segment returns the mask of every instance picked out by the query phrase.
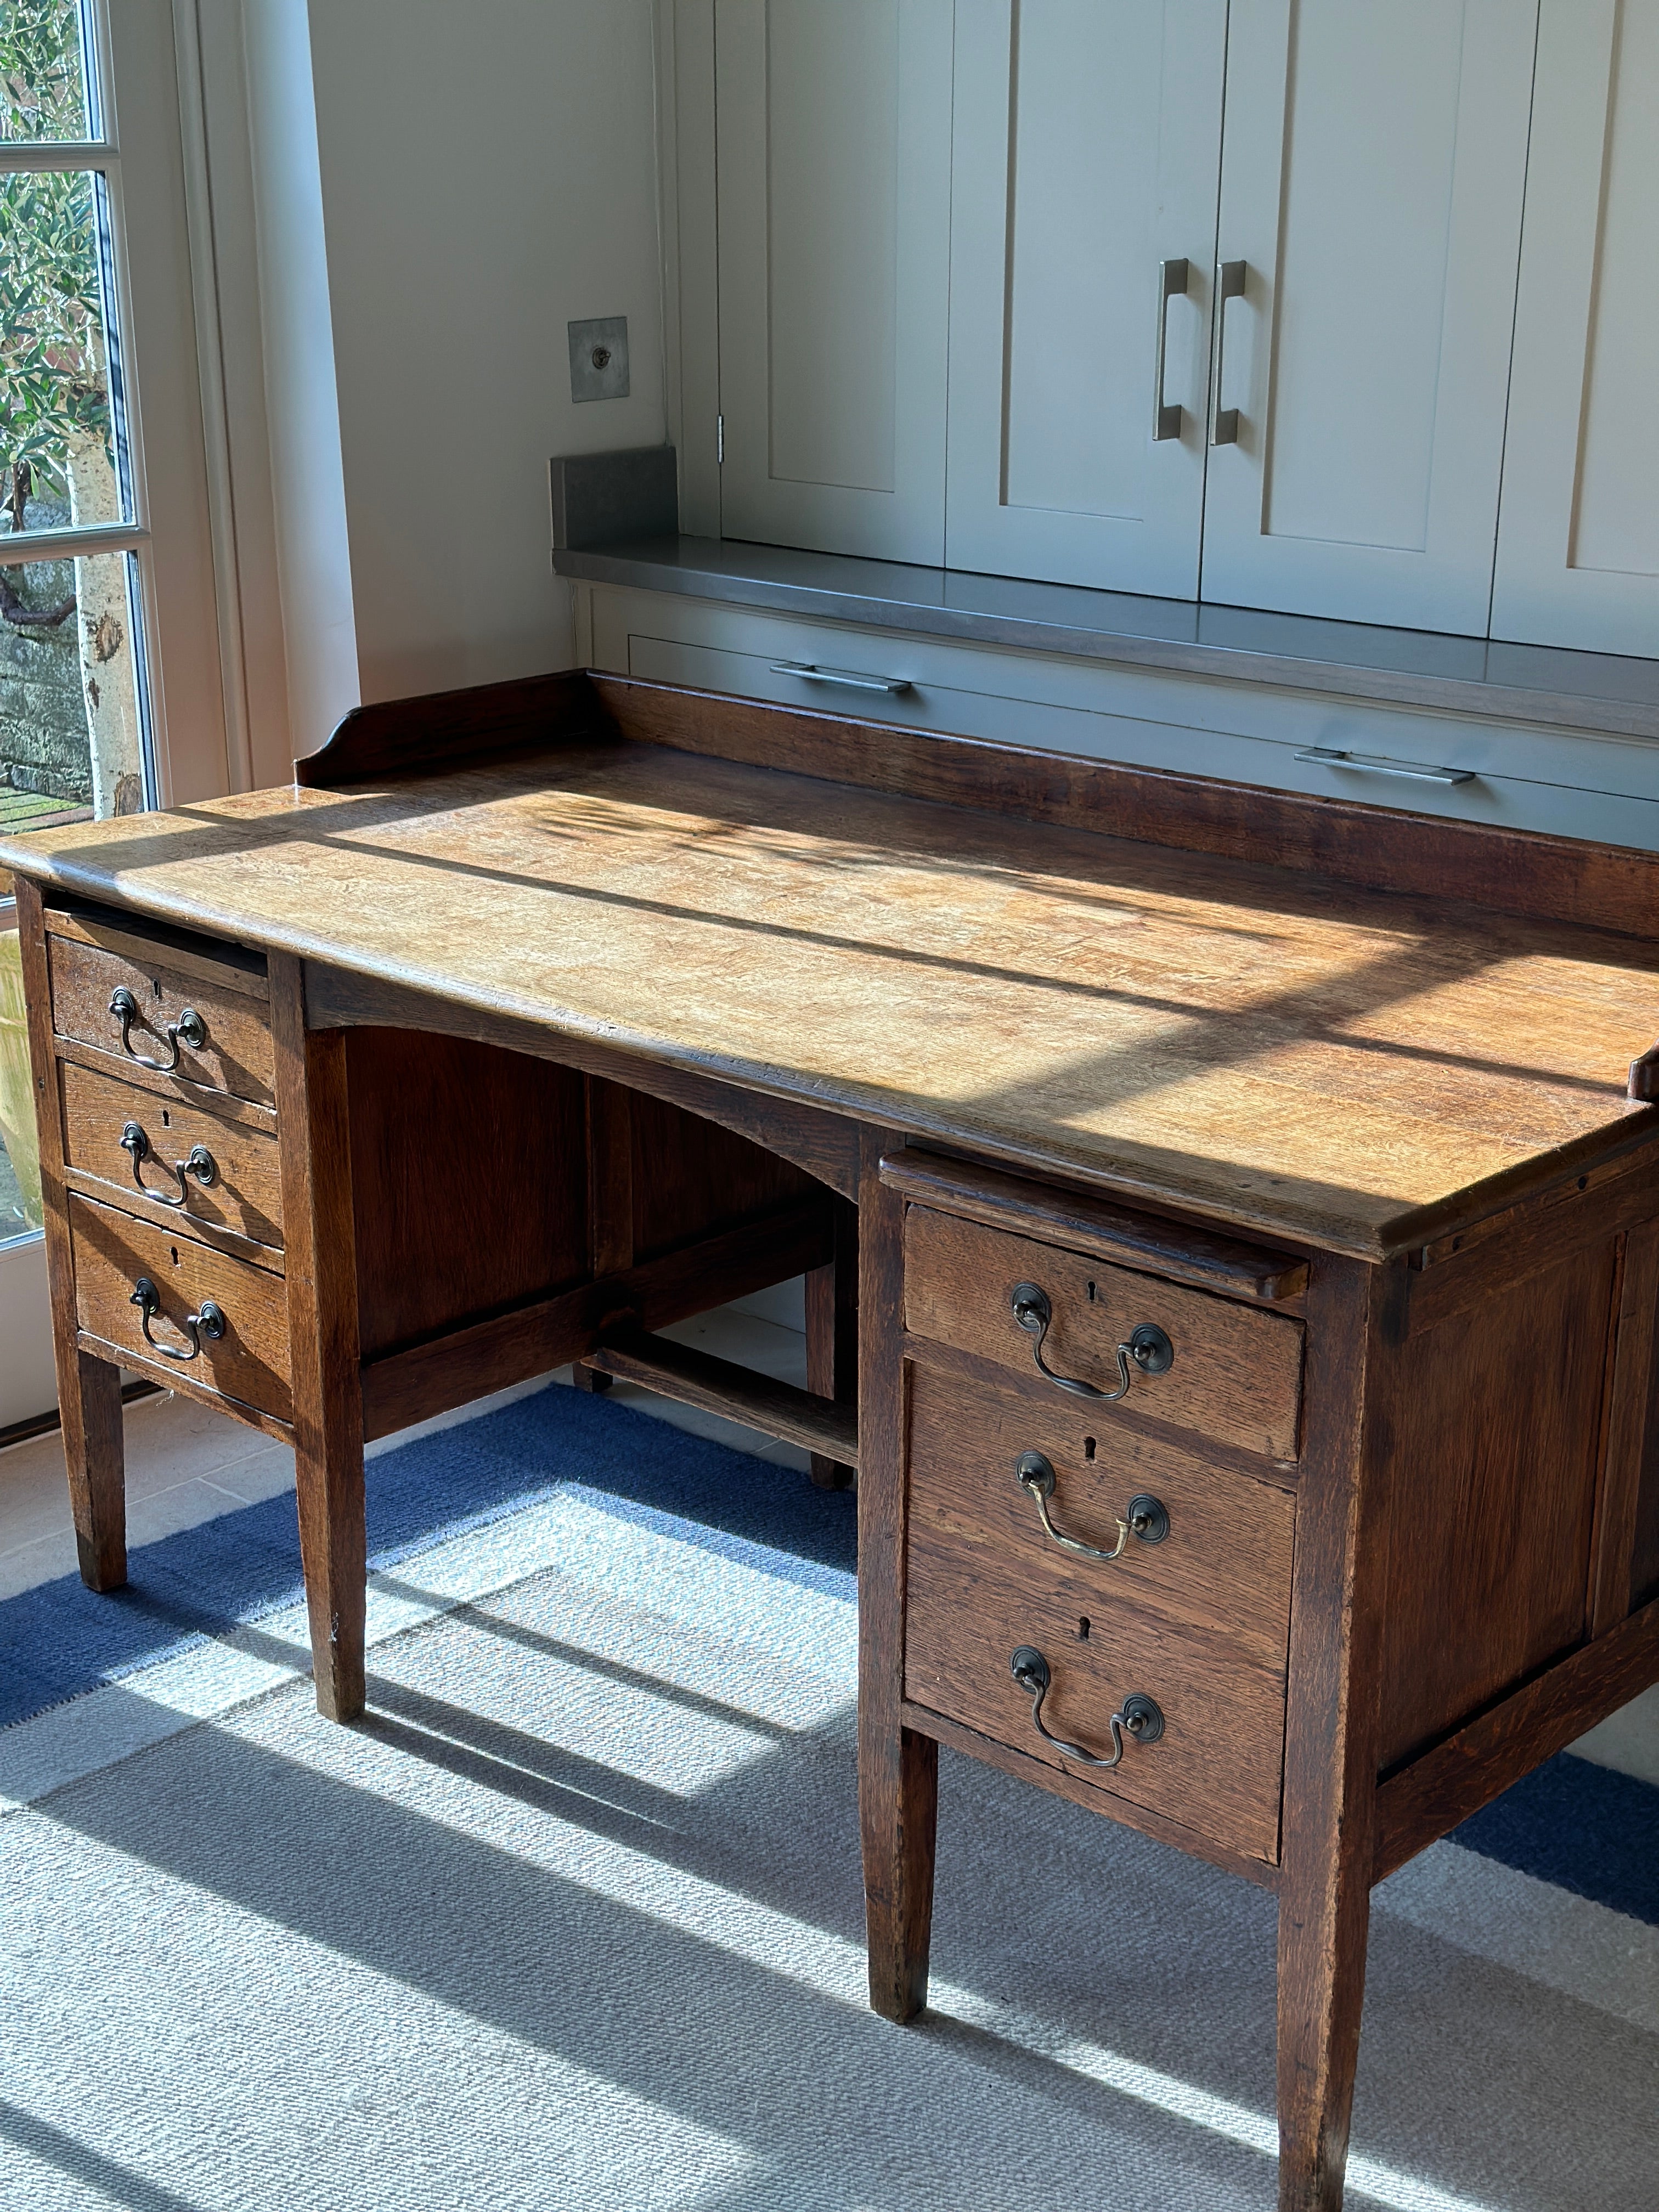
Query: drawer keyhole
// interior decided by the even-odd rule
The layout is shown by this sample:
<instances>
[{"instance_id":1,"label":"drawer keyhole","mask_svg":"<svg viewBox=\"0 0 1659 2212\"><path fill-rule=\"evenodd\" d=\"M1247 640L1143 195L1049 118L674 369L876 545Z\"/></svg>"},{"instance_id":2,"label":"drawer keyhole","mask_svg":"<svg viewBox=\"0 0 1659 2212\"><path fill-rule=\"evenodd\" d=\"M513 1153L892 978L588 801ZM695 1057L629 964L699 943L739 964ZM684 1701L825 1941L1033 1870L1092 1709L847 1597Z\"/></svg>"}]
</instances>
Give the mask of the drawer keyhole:
<instances>
[{"instance_id":1,"label":"drawer keyhole","mask_svg":"<svg viewBox=\"0 0 1659 2212\"><path fill-rule=\"evenodd\" d=\"M1092 1437L1085 1437L1084 1440L1084 1456L1086 1462L1093 1462L1097 1455L1097 1439Z\"/></svg>"},{"instance_id":2,"label":"drawer keyhole","mask_svg":"<svg viewBox=\"0 0 1659 2212\"><path fill-rule=\"evenodd\" d=\"M1087 1616L1079 1618L1078 1626L1078 1633L1079 1640L1089 1640L1091 1623Z\"/></svg>"}]
</instances>

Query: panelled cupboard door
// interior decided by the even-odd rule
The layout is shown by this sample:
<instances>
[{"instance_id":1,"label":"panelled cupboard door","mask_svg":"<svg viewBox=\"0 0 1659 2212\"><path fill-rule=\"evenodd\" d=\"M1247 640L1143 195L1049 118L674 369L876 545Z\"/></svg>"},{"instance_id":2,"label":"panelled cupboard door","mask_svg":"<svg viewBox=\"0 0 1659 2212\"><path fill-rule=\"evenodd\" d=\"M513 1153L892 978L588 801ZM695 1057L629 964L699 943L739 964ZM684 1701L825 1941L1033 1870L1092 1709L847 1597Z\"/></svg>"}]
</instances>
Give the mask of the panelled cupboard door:
<instances>
[{"instance_id":1,"label":"panelled cupboard door","mask_svg":"<svg viewBox=\"0 0 1659 2212\"><path fill-rule=\"evenodd\" d=\"M1659 656L1659 446L1652 434L1659 388L1659 0L1544 0L1541 14L1492 617L1494 637L1615 653Z\"/></svg>"},{"instance_id":2,"label":"panelled cupboard door","mask_svg":"<svg viewBox=\"0 0 1659 2212\"><path fill-rule=\"evenodd\" d=\"M1212 435L1237 411L1236 441L1210 447L1201 591L1207 600L1478 635L1488 628L1538 0L1231 0L1218 257L1243 265L1243 289L1218 311Z\"/></svg>"},{"instance_id":3,"label":"panelled cupboard door","mask_svg":"<svg viewBox=\"0 0 1659 2212\"><path fill-rule=\"evenodd\" d=\"M954 568L1168 596L1196 597L1203 495L1209 337L1227 0L957 0L946 560Z\"/></svg>"},{"instance_id":4,"label":"panelled cupboard door","mask_svg":"<svg viewBox=\"0 0 1659 2212\"><path fill-rule=\"evenodd\" d=\"M945 401L948 317L952 0L720 0L714 15L723 535L939 566L944 561Z\"/></svg>"}]
</instances>

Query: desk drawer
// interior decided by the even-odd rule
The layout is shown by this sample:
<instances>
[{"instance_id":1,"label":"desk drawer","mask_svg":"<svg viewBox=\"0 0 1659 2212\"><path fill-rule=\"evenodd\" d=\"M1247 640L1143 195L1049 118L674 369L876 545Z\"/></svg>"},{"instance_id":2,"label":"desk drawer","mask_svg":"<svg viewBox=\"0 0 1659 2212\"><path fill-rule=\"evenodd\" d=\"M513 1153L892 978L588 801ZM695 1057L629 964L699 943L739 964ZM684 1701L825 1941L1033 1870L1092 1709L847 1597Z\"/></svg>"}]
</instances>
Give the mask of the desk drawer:
<instances>
[{"instance_id":1,"label":"desk drawer","mask_svg":"<svg viewBox=\"0 0 1659 2212\"><path fill-rule=\"evenodd\" d=\"M109 1186L106 1201L176 1231L202 1222L270 1248L282 1247L280 1169L273 1115L249 1105L221 1111L69 1061L59 1062L66 1164ZM198 1146L210 1156L205 1183L199 1166L180 1177L172 1170L183 1165ZM136 1181L133 1149L122 1141L135 1122L141 1133Z\"/></svg>"},{"instance_id":2,"label":"desk drawer","mask_svg":"<svg viewBox=\"0 0 1659 2212\"><path fill-rule=\"evenodd\" d=\"M949 1555L990 1583L1006 1568L1052 1593L1076 1632L1088 1620L1092 1636L1107 1635L1120 1608L1141 1609L1231 1644L1246 1663L1283 1675L1286 1662L1294 1510L1292 1494L1180 1446L1038 1398L1034 1391L970 1383L918 1362L911 1370L908 1538L913 1559ZM1108 1552L1121 1546L1110 1563L1072 1553L1045 1529L1032 1488L1018 1478L1022 1464L1040 1491L1054 1477L1042 1504L1058 1535ZM1133 1531L1131 1504L1151 1500L1139 1534Z\"/></svg>"},{"instance_id":3,"label":"desk drawer","mask_svg":"<svg viewBox=\"0 0 1659 2212\"><path fill-rule=\"evenodd\" d=\"M1079 1615L1062 1578L1026 1556L988 1559L981 1545L945 1536L912 1544L907 1572L905 1695L908 1701L1123 1801L1176 1821L1224 1848L1268 1862L1276 1861L1285 1719L1283 1676L1240 1662L1235 1649L1136 1605L1119 1603L1079 1633ZM1157 1741L1126 1738L1121 1762L1109 1771L1067 1756L1037 1730L1030 1696L1010 1669L1014 1653L1039 1651L1050 1677L1041 1718L1050 1733L1090 1753L1110 1754L1113 1717L1131 1697L1151 1699L1162 1719Z\"/></svg>"},{"instance_id":4,"label":"desk drawer","mask_svg":"<svg viewBox=\"0 0 1659 2212\"><path fill-rule=\"evenodd\" d=\"M274 1060L265 980L235 966L158 946L150 958L140 939L123 939L122 949L76 936L54 934L49 915L47 944L54 1030L58 1036L110 1054L113 1064L149 1063L188 1081L269 1106L274 1100ZM111 1004L121 990L131 993L134 1006L123 1044L123 1016ZM176 1053L167 1034L175 1030ZM192 1011L198 1024L185 1021Z\"/></svg>"},{"instance_id":5,"label":"desk drawer","mask_svg":"<svg viewBox=\"0 0 1659 2212\"><path fill-rule=\"evenodd\" d=\"M1303 1336L1301 1322L912 1204L906 1213L905 1315L907 1329L1026 1376L1036 1372L1036 1352L1056 1374L1114 1391L1120 1382L1117 1348L1141 1328L1161 1329L1174 1356L1164 1371L1145 1371L1131 1362L1126 1402L1146 1415L1286 1462L1297 1456ZM1048 1299L1051 1317L1041 1343L1015 1319L1012 1294L1018 1285L1035 1285ZM1113 1407L1096 1402L1097 1419L1109 1423ZM1057 1403L1071 1397L1054 1386Z\"/></svg>"},{"instance_id":6,"label":"desk drawer","mask_svg":"<svg viewBox=\"0 0 1659 2212\"><path fill-rule=\"evenodd\" d=\"M165 1380L182 1380L287 1420L292 1413L286 1290L282 1276L76 1194L68 1204L75 1258L77 1319L81 1328L117 1349L131 1364ZM187 1316L201 1315L210 1301L222 1316L223 1333L216 1340L198 1325L198 1352L191 1358L174 1359L161 1346L187 1352L191 1333ZM143 1313L131 1297L142 1277L154 1285L159 1308L149 1320L154 1342L145 1340Z\"/></svg>"},{"instance_id":7,"label":"desk drawer","mask_svg":"<svg viewBox=\"0 0 1659 2212\"><path fill-rule=\"evenodd\" d=\"M594 665L644 678L1085 758L1621 845L1659 850L1659 745L1648 739L1583 732L1435 710L1028 648L1000 647L767 611L724 602L611 586L592 587ZM1408 781L1304 755L1337 752L1471 771L1468 781L1449 784ZM908 681L900 694L842 690L813 684L779 670L802 662Z\"/></svg>"}]
</instances>

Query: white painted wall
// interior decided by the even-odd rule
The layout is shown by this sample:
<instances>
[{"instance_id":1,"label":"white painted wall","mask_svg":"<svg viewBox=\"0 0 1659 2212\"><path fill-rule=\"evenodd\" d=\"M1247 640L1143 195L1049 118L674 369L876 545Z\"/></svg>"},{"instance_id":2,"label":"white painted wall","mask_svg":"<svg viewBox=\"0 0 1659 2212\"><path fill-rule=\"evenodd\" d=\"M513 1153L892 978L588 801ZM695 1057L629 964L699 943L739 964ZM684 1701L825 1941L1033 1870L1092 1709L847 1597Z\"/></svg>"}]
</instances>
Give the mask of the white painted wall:
<instances>
[{"instance_id":1,"label":"white painted wall","mask_svg":"<svg viewBox=\"0 0 1659 2212\"><path fill-rule=\"evenodd\" d=\"M364 700L498 680L571 664L568 589L551 574L546 477L551 453L657 442L665 437L652 15L647 0L311 0L310 37L358 668ZM632 392L627 399L574 405L569 397L567 321L612 313L628 317Z\"/></svg>"},{"instance_id":2,"label":"white painted wall","mask_svg":"<svg viewBox=\"0 0 1659 2212\"><path fill-rule=\"evenodd\" d=\"M314 750L351 704L540 672L574 661L568 588L551 574L546 470L550 454L657 442L665 437L652 0L178 0L201 9L215 228L256 781L283 780L289 757ZM567 322L617 313L629 318L631 396L576 406L569 398ZM280 629L287 694L256 674L260 637ZM257 430L268 423L269 475L259 483Z\"/></svg>"},{"instance_id":3,"label":"white painted wall","mask_svg":"<svg viewBox=\"0 0 1659 2212\"><path fill-rule=\"evenodd\" d=\"M313 750L361 695L310 52L303 0L245 0L243 14L247 106L246 139L251 169L258 323L263 345L263 401L269 437L270 503L285 664L289 756ZM254 763L258 781L278 780L287 763L264 757ZM221 236L216 243L222 264L241 241Z\"/></svg>"}]
</instances>

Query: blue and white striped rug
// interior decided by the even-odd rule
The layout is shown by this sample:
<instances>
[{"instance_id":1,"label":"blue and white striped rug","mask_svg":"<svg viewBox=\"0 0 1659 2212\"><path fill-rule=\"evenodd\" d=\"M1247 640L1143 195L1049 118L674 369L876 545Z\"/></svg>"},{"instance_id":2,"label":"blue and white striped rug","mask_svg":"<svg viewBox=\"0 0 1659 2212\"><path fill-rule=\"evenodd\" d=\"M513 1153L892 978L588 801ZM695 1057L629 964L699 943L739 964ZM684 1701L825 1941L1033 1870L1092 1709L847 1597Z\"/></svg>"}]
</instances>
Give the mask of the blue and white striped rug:
<instances>
[{"instance_id":1,"label":"blue and white striped rug","mask_svg":"<svg viewBox=\"0 0 1659 2212\"><path fill-rule=\"evenodd\" d=\"M67 1580L0 1604L0 2208L208 2212L403 2206L842 2212L1232 2212L1273 2206L1273 1902L1256 1890L962 1758L944 1758L933 2005L919 2027L893 2029L865 2006L852 1721L855 1657L851 1500L603 1401L557 1388L371 1464L371 1718L345 1732L312 1710L291 1498L247 1509L137 1553L130 1592L98 1600ZM1659 2204L1659 1790L1563 1757L1377 1891L1349 2197L1418 2212L1653 2212Z\"/></svg>"}]
</instances>

